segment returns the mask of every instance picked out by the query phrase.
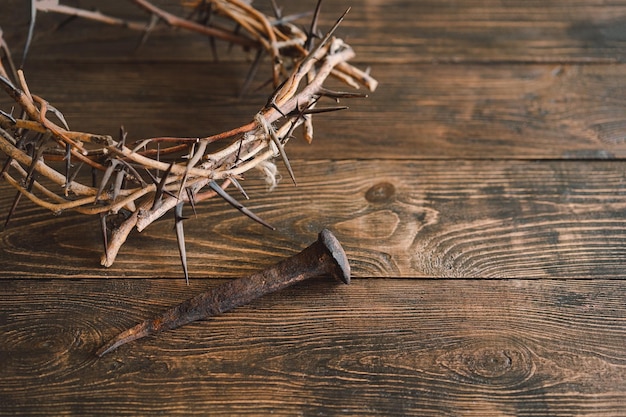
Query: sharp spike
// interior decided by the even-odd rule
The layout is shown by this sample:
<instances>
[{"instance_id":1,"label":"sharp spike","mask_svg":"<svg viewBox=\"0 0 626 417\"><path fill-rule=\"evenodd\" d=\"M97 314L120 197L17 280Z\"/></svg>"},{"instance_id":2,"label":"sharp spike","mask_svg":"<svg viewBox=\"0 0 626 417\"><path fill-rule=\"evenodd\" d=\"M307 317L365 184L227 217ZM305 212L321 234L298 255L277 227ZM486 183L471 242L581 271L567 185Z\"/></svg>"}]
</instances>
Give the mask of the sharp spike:
<instances>
[{"instance_id":1,"label":"sharp spike","mask_svg":"<svg viewBox=\"0 0 626 417\"><path fill-rule=\"evenodd\" d=\"M117 146L118 149L122 149L125 145L125 144L127 137L127 133L123 125L121 127L120 125L119 137L120 139L116 146Z\"/></svg>"},{"instance_id":2,"label":"sharp spike","mask_svg":"<svg viewBox=\"0 0 626 417\"><path fill-rule=\"evenodd\" d=\"M109 255L108 252L108 238L107 219L107 215L106 213L102 213L101 212L100 217L102 240L104 248L105 259L106 259L108 264Z\"/></svg>"},{"instance_id":3,"label":"sharp spike","mask_svg":"<svg viewBox=\"0 0 626 417\"><path fill-rule=\"evenodd\" d=\"M318 91L318 95L328 97L336 99L343 98L367 98L369 94L358 92L349 92L335 91L327 89L322 87Z\"/></svg>"},{"instance_id":4,"label":"sharp spike","mask_svg":"<svg viewBox=\"0 0 626 417\"><path fill-rule=\"evenodd\" d=\"M191 206L195 216L197 217L196 205L195 204L195 197L194 192L190 187L186 187L186 191L188 199L189 202Z\"/></svg>"},{"instance_id":5,"label":"sharp spike","mask_svg":"<svg viewBox=\"0 0 626 417\"><path fill-rule=\"evenodd\" d=\"M157 142L156 157L156 159L159 163L160 161L160 155L161 149L160 144L161 143ZM158 168L156 171L156 175L158 176L160 175L160 171Z\"/></svg>"},{"instance_id":6,"label":"sharp spike","mask_svg":"<svg viewBox=\"0 0 626 417\"><path fill-rule=\"evenodd\" d=\"M313 58L318 50L324 46L330 39L336 30L350 10L349 7L339 18L331 28L322 39L318 45L314 48L311 51L306 57L303 61L306 61Z\"/></svg>"},{"instance_id":7,"label":"sharp spike","mask_svg":"<svg viewBox=\"0 0 626 417\"><path fill-rule=\"evenodd\" d=\"M313 14L313 12L309 11L305 12L290 15L281 17L281 18L271 21L272 26L276 26L283 25L287 23L290 23Z\"/></svg>"},{"instance_id":8,"label":"sharp spike","mask_svg":"<svg viewBox=\"0 0 626 417\"><path fill-rule=\"evenodd\" d=\"M155 210L160 206L162 202L162 198L166 181L172 169L174 164L171 163L168 168L159 182L156 189L155 193L154 200L151 210ZM157 179L153 177L155 181Z\"/></svg>"},{"instance_id":9,"label":"sharp spike","mask_svg":"<svg viewBox=\"0 0 626 417\"><path fill-rule=\"evenodd\" d=\"M27 37L23 51L22 62L21 66L23 69L33 37L36 20L37 11L36 0L30 0L30 17L28 30Z\"/></svg>"},{"instance_id":10,"label":"sharp spike","mask_svg":"<svg viewBox=\"0 0 626 417\"><path fill-rule=\"evenodd\" d=\"M65 147L65 157L64 155L65 163L65 184L64 186L66 196L69 188L70 181L71 159L71 146L68 142Z\"/></svg>"},{"instance_id":11,"label":"sharp spike","mask_svg":"<svg viewBox=\"0 0 626 417\"><path fill-rule=\"evenodd\" d=\"M7 44L2 37L0 32L0 47L4 52L5 57L8 63L11 74L14 78L15 79L19 78L18 77L17 73L17 69L14 64L10 50Z\"/></svg>"},{"instance_id":12,"label":"sharp spike","mask_svg":"<svg viewBox=\"0 0 626 417\"><path fill-rule=\"evenodd\" d=\"M278 149L279 153L284 164L295 186L297 186L297 183L292 168L285 151L282 143L276 134L275 130L273 128L262 115L257 115L257 121Z\"/></svg>"},{"instance_id":13,"label":"sharp spike","mask_svg":"<svg viewBox=\"0 0 626 417\"><path fill-rule=\"evenodd\" d=\"M305 49L310 51L312 47L313 40L316 36L317 30L317 26L320 13L322 0L318 0L313 16L308 34L304 46Z\"/></svg>"},{"instance_id":14,"label":"sharp spike","mask_svg":"<svg viewBox=\"0 0 626 417\"><path fill-rule=\"evenodd\" d=\"M30 181L34 174L36 165L41 158L44 152L46 143L51 136L50 132L46 132L46 133L39 136L32 144L31 163L28 169L27 174L25 178L25 182Z\"/></svg>"},{"instance_id":15,"label":"sharp spike","mask_svg":"<svg viewBox=\"0 0 626 417\"><path fill-rule=\"evenodd\" d=\"M3 229L6 230L11 218L15 212L17 206L20 200L22 194L18 191L16 195L10 208L4 223Z\"/></svg>"},{"instance_id":16,"label":"sharp spike","mask_svg":"<svg viewBox=\"0 0 626 417\"><path fill-rule=\"evenodd\" d=\"M85 162L81 162L77 167L72 175L69 179L68 186L74 181L78 174L81 168L83 167L84 163Z\"/></svg>"},{"instance_id":17,"label":"sharp spike","mask_svg":"<svg viewBox=\"0 0 626 417\"><path fill-rule=\"evenodd\" d=\"M242 186L240 183L238 183L240 182L233 177L228 178L230 179L232 183L244 197L248 200L249 200L249 196L248 195Z\"/></svg>"},{"instance_id":18,"label":"sharp spike","mask_svg":"<svg viewBox=\"0 0 626 417\"><path fill-rule=\"evenodd\" d=\"M9 90L11 90L7 92L14 98L19 97L23 94L23 91L18 88L8 79L3 76L0 75L0 82L5 85L5 87Z\"/></svg>"},{"instance_id":19,"label":"sharp spike","mask_svg":"<svg viewBox=\"0 0 626 417\"><path fill-rule=\"evenodd\" d=\"M159 21L160 19L156 14L152 14L150 18L150 20L146 26L145 30L144 30L141 38L136 47L136 50L138 50L145 44L151 33L154 28Z\"/></svg>"},{"instance_id":20,"label":"sharp spike","mask_svg":"<svg viewBox=\"0 0 626 417\"><path fill-rule=\"evenodd\" d=\"M282 160L295 186L297 186L297 184L294 173L285 151L284 147L276 135L272 135L273 137L272 139L277 146Z\"/></svg>"},{"instance_id":21,"label":"sharp spike","mask_svg":"<svg viewBox=\"0 0 626 417\"><path fill-rule=\"evenodd\" d=\"M17 120L11 115L1 110L0 111L0 115L1 115L7 119L14 125L17 123Z\"/></svg>"},{"instance_id":22,"label":"sharp spike","mask_svg":"<svg viewBox=\"0 0 626 417\"><path fill-rule=\"evenodd\" d=\"M271 5L274 12L275 17L278 19L282 19L282 11L278 6L275 0L271 0Z\"/></svg>"},{"instance_id":23,"label":"sharp spike","mask_svg":"<svg viewBox=\"0 0 626 417\"><path fill-rule=\"evenodd\" d=\"M315 108L308 109L303 112L307 115L312 114L325 113L343 110L349 109L348 108L347 106L334 106L336 107Z\"/></svg>"},{"instance_id":24,"label":"sharp spike","mask_svg":"<svg viewBox=\"0 0 626 417\"><path fill-rule=\"evenodd\" d=\"M273 92L268 99L265 106L266 109L273 108L279 112L284 118L286 116L285 115L276 104L275 101L278 94L282 88L286 83L289 79L285 79L275 88Z\"/></svg>"},{"instance_id":25,"label":"sharp spike","mask_svg":"<svg viewBox=\"0 0 626 417\"><path fill-rule=\"evenodd\" d=\"M61 122L67 131L68 129L69 131L69 126L64 116L60 110L53 106L49 103L47 103L47 110L54 114Z\"/></svg>"},{"instance_id":26,"label":"sharp spike","mask_svg":"<svg viewBox=\"0 0 626 417\"><path fill-rule=\"evenodd\" d=\"M147 184L136 169L128 162L122 159L119 159L120 163L125 166L127 170L127 174L136 179L136 182L140 184L143 187L147 186Z\"/></svg>"},{"instance_id":27,"label":"sharp spike","mask_svg":"<svg viewBox=\"0 0 626 417\"><path fill-rule=\"evenodd\" d=\"M289 138L291 138L292 135L297 125L297 123L300 118L304 118L305 114L304 112L309 109L317 103L319 99L319 97L317 97L310 103L305 107L303 109L299 109L299 103L296 104L296 108L293 111L298 110L298 114L296 118L292 121L290 128L286 134L285 136Z\"/></svg>"},{"instance_id":28,"label":"sharp spike","mask_svg":"<svg viewBox=\"0 0 626 417\"><path fill-rule=\"evenodd\" d=\"M108 182L112 174L118 163L118 160L111 160L111 163L104 173L99 187L95 198L95 202L97 202L104 189Z\"/></svg>"},{"instance_id":29,"label":"sharp spike","mask_svg":"<svg viewBox=\"0 0 626 417\"><path fill-rule=\"evenodd\" d=\"M236 200L225 191L214 181L209 181L209 187L214 191L222 198L232 206L253 220L272 230L275 230L275 228L264 221Z\"/></svg>"},{"instance_id":30,"label":"sharp spike","mask_svg":"<svg viewBox=\"0 0 626 417\"><path fill-rule=\"evenodd\" d=\"M120 193L124 183L127 175L126 170L122 168L117 172L113 188L112 199L113 201L116 200Z\"/></svg>"},{"instance_id":31,"label":"sharp spike","mask_svg":"<svg viewBox=\"0 0 626 417\"><path fill-rule=\"evenodd\" d=\"M0 171L0 175L1 175L8 170L8 168L10 165L13 158L10 157L9 156L5 162L5 163Z\"/></svg>"},{"instance_id":32,"label":"sharp spike","mask_svg":"<svg viewBox=\"0 0 626 417\"><path fill-rule=\"evenodd\" d=\"M189 285L189 278L188 271L186 249L183 225L182 221L186 219L182 216L183 212L183 207L184 203L180 201L175 207L175 227L179 253L184 274L187 285Z\"/></svg>"}]
</instances>

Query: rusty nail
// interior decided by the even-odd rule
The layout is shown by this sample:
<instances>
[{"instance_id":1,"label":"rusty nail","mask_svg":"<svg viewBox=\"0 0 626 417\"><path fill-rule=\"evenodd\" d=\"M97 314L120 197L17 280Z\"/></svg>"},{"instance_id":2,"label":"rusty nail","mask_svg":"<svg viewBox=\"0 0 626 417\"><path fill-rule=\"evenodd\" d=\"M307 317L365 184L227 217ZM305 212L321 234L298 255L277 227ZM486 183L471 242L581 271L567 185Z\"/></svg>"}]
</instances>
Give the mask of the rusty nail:
<instances>
[{"instance_id":1,"label":"rusty nail","mask_svg":"<svg viewBox=\"0 0 626 417\"><path fill-rule=\"evenodd\" d=\"M221 314L239 306L246 304L262 296L282 289L310 278L326 274L339 279L346 284L350 284L350 267L345 252L336 237L328 230L324 229L319 233L318 240L300 252L264 270L251 275L224 283L185 301L152 319L147 320L121 333L100 348L95 354L100 357L126 343L165 330L173 329L197 320Z\"/></svg>"}]
</instances>

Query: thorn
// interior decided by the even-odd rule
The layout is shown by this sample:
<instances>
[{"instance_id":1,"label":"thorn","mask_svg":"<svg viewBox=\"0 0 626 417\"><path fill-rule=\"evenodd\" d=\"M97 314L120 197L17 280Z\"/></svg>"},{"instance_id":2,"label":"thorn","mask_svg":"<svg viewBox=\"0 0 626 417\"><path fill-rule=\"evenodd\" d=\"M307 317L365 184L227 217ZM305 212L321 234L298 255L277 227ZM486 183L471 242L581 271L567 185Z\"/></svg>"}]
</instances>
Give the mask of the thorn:
<instances>
[{"instance_id":1,"label":"thorn","mask_svg":"<svg viewBox=\"0 0 626 417\"><path fill-rule=\"evenodd\" d=\"M16 195L10 208L4 223L3 230L6 230L9 223L11 219L20 200L22 194L18 191Z\"/></svg>"},{"instance_id":2,"label":"thorn","mask_svg":"<svg viewBox=\"0 0 626 417\"><path fill-rule=\"evenodd\" d=\"M11 81L3 76L0 75L0 82L6 86L9 90L12 90L8 93L14 98L19 98L23 93L23 91L16 87L14 85Z\"/></svg>"},{"instance_id":3,"label":"thorn","mask_svg":"<svg viewBox=\"0 0 626 417\"><path fill-rule=\"evenodd\" d=\"M2 37L1 35L0 38L0 47L4 52L5 57L8 63L10 71L12 76L16 79L18 78L17 73L17 69L12 59L12 56L9 48L7 44Z\"/></svg>"},{"instance_id":4,"label":"thorn","mask_svg":"<svg viewBox=\"0 0 626 417\"><path fill-rule=\"evenodd\" d=\"M191 206L195 216L197 217L197 214L195 202L195 196L193 191L190 187L186 187L186 191L188 199L189 202Z\"/></svg>"},{"instance_id":5,"label":"thorn","mask_svg":"<svg viewBox=\"0 0 626 417\"><path fill-rule=\"evenodd\" d=\"M119 195L124 184L126 179L127 174L126 170L122 168L122 169L118 170L117 174L115 178L114 186L112 196L112 200L115 201Z\"/></svg>"},{"instance_id":6,"label":"thorn","mask_svg":"<svg viewBox=\"0 0 626 417\"><path fill-rule=\"evenodd\" d=\"M68 142L65 147L65 154L64 158L66 163L65 164L65 186L64 184L65 194L67 195L69 187L70 181L71 159L71 146Z\"/></svg>"},{"instance_id":7,"label":"thorn","mask_svg":"<svg viewBox=\"0 0 626 417\"><path fill-rule=\"evenodd\" d=\"M306 109L303 114L308 115L312 114L325 113L343 110L345 110L349 108L346 106L334 106L336 107L316 108Z\"/></svg>"},{"instance_id":8,"label":"thorn","mask_svg":"<svg viewBox=\"0 0 626 417\"><path fill-rule=\"evenodd\" d=\"M162 202L162 198L166 181L173 167L174 163L171 163L161 179L158 184L155 192L154 201L151 210L155 210L160 206ZM152 177L155 182L156 178Z\"/></svg>"},{"instance_id":9,"label":"thorn","mask_svg":"<svg viewBox=\"0 0 626 417\"><path fill-rule=\"evenodd\" d=\"M97 202L104 189L110 178L114 170L119 162L118 160L110 160L111 164L106 170L103 175L101 182L95 197L95 202Z\"/></svg>"},{"instance_id":10,"label":"thorn","mask_svg":"<svg viewBox=\"0 0 626 417\"><path fill-rule=\"evenodd\" d=\"M31 163L28 169L27 174L24 180L25 182L29 182L34 176L36 166L39 160L41 159L45 149L46 142L51 138L51 132L47 132L44 134L40 134L34 142L33 144L31 158ZM32 187L32 183L30 186Z\"/></svg>"},{"instance_id":11,"label":"thorn","mask_svg":"<svg viewBox=\"0 0 626 417\"><path fill-rule=\"evenodd\" d=\"M122 149L125 145L126 140L127 136L127 132L125 130L124 125L120 126L119 137L120 139L116 146L117 146L118 149Z\"/></svg>"},{"instance_id":12,"label":"thorn","mask_svg":"<svg viewBox=\"0 0 626 417\"><path fill-rule=\"evenodd\" d=\"M318 0L313 16L310 28L304 46L305 49L311 51L313 39L317 36L317 25L320 13L322 0Z\"/></svg>"},{"instance_id":13,"label":"thorn","mask_svg":"<svg viewBox=\"0 0 626 417\"><path fill-rule=\"evenodd\" d=\"M281 158L294 184L294 186L297 186L297 184L294 173L283 146L278 137L274 134L273 134L269 136L271 136L274 143L275 143L279 150Z\"/></svg>"},{"instance_id":14,"label":"thorn","mask_svg":"<svg viewBox=\"0 0 626 417\"><path fill-rule=\"evenodd\" d=\"M189 285L189 279L187 261L185 242L183 225L182 221L186 219L182 216L183 212L183 207L184 203L180 201L175 207L175 226L176 234L178 245L179 253L184 274L185 278L186 284Z\"/></svg>"},{"instance_id":15,"label":"thorn","mask_svg":"<svg viewBox=\"0 0 626 417\"><path fill-rule=\"evenodd\" d=\"M209 182L209 187L214 191L222 198L232 206L253 220L272 230L275 230L275 228L264 221L236 200L220 187L214 180Z\"/></svg>"},{"instance_id":16,"label":"thorn","mask_svg":"<svg viewBox=\"0 0 626 417\"><path fill-rule=\"evenodd\" d=\"M282 11L278 6L275 0L271 0L271 5L273 9L275 17L280 20L281 18L282 20Z\"/></svg>"},{"instance_id":17,"label":"thorn","mask_svg":"<svg viewBox=\"0 0 626 417\"><path fill-rule=\"evenodd\" d=\"M283 113L281 109L277 106L275 102L272 102L271 105L272 109L273 108L280 113L282 117L286 117L285 113Z\"/></svg>"},{"instance_id":18,"label":"thorn","mask_svg":"<svg viewBox=\"0 0 626 417\"><path fill-rule=\"evenodd\" d=\"M319 49L321 49L330 39L338 27L344 19L351 9L352 8L348 8L339 18L331 28L322 39L318 45L308 54L304 60L313 59L313 57Z\"/></svg>"},{"instance_id":19,"label":"thorn","mask_svg":"<svg viewBox=\"0 0 626 417\"><path fill-rule=\"evenodd\" d=\"M7 159L5 162L5 163L0 171L0 175L1 175L7 171L9 166L10 166L11 162L14 159L11 157L7 157Z\"/></svg>"},{"instance_id":20,"label":"thorn","mask_svg":"<svg viewBox=\"0 0 626 417\"><path fill-rule=\"evenodd\" d=\"M276 134L275 130L273 128L262 115L258 114L257 117L257 121L262 128L276 146L277 147L282 160L295 186L297 186L297 183L292 168L285 151L282 143Z\"/></svg>"},{"instance_id":21,"label":"thorn","mask_svg":"<svg viewBox=\"0 0 626 417\"><path fill-rule=\"evenodd\" d=\"M273 92L268 99L265 106L265 109L273 108L279 112L284 118L286 116L285 115L276 104L276 98L278 94L282 88L286 83L289 79L285 79L275 88Z\"/></svg>"},{"instance_id":22,"label":"thorn","mask_svg":"<svg viewBox=\"0 0 626 417\"><path fill-rule=\"evenodd\" d=\"M281 18L274 20L270 22L272 26L278 26L293 22L302 18L305 17L309 16L313 14L313 12L309 11L305 12L290 15L281 17Z\"/></svg>"},{"instance_id":23,"label":"thorn","mask_svg":"<svg viewBox=\"0 0 626 417\"><path fill-rule=\"evenodd\" d=\"M21 68L23 68L25 63L32 40L36 21L37 10L36 5L36 0L30 0L30 17L27 37L24 48L22 58L22 63Z\"/></svg>"},{"instance_id":24,"label":"thorn","mask_svg":"<svg viewBox=\"0 0 626 417\"><path fill-rule=\"evenodd\" d=\"M152 14L150 18L150 20L146 26L145 30L143 32L142 36L135 49L136 51L140 49L146 42L152 31L160 19L157 14Z\"/></svg>"},{"instance_id":25,"label":"thorn","mask_svg":"<svg viewBox=\"0 0 626 417\"><path fill-rule=\"evenodd\" d=\"M367 98L369 94L358 92L349 92L335 91L327 89L323 87L318 90L318 95L336 99L343 98Z\"/></svg>"},{"instance_id":26,"label":"thorn","mask_svg":"<svg viewBox=\"0 0 626 417\"><path fill-rule=\"evenodd\" d=\"M131 180L132 178L136 179L136 182L143 187L147 186L147 184L143 178L139 173L130 163L123 159L119 159L119 162L126 167L127 171L128 171L127 174L131 176Z\"/></svg>"},{"instance_id":27,"label":"thorn","mask_svg":"<svg viewBox=\"0 0 626 417\"><path fill-rule=\"evenodd\" d=\"M61 111L60 111L49 103L47 103L47 110L53 113L61 122L67 131L68 129L69 131L69 126L64 116Z\"/></svg>"},{"instance_id":28,"label":"thorn","mask_svg":"<svg viewBox=\"0 0 626 417\"><path fill-rule=\"evenodd\" d=\"M288 131L285 136L287 137L291 137L299 119L304 118L305 113L304 112L309 109L313 106L319 101L319 97L317 97L310 103L305 107L303 109L299 109L299 106L300 108L299 103L297 103L293 113L294 113L296 109L298 109L298 113L297 117L293 120L289 130Z\"/></svg>"},{"instance_id":29,"label":"thorn","mask_svg":"<svg viewBox=\"0 0 626 417\"><path fill-rule=\"evenodd\" d=\"M78 19L78 16L74 15L71 15L66 18L59 23L54 26L53 31L53 32L57 32L61 30L72 22Z\"/></svg>"},{"instance_id":30,"label":"thorn","mask_svg":"<svg viewBox=\"0 0 626 417\"><path fill-rule=\"evenodd\" d=\"M245 198L247 200L249 200L250 199L248 195L244 189L241 185L238 180L231 176L229 178L234 186L238 189Z\"/></svg>"},{"instance_id":31,"label":"thorn","mask_svg":"<svg viewBox=\"0 0 626 417\"><path fill-rule=\"evenodd\" d=\"M156 159L158 161L160 161L160 150L161 152L160 144L161 143L157 142L157 146ZM161 171L157 169L156 174L158 176L160 172Z\"/></svg>"},{"instance_id":32,"label":"thorn","mask_svg":"<svg viewBox=\"0 0 626 417\"><path fill-rule=\"evenodd\" d=\"M72 175L69 179L68 186L74 181L78 174L81 168L83 167L84 163L85 162L81 162L77 167Z\"/></svg>"},{"instance_id":33,"label":"thorn","mask_svg":"<svg viewBox=\"0 0 626 417\"><path fill-rule=\"evenodd\" d=\"M243 137L242 137L239 142L239 146L236 155L234 165L238 165L236 164L240 161L240 157L243 144Z\"/></svg>"},{"instance_id":34,"label":"thorn","mask_svg":"<svg viewBox=\"0 0 626 417\"><path fill-rule=\"evenodd\" d=\"M214 13L213 5L212 3L208 4L206 0L200 1L194 10L188 18L189 21L194 15L198 15L197 22L207 27L211 27ZM212 55L215 62L219 62L219 59L217 47L216 40L214 36L209 36L208 38L211 50Z\"/></svg>"},{"instance_id":35,"label":"thorn","mask_svg":"<svg viewBox=\"0 0 626 417\"><path fill-rule=\"evenodd\" d=\"M0 113L3 117L7 118L14 126L17 122L17 120L11 115L1 110L0 109Z\"/></svg>"},{"instance_id":36,"label":"thorn","mask_svg":"<svg viewBox=\"0 0 626 417\"><path fill-rule=\"evenodd\" d=\"M108 239L107 222L106 224L107 218L107 214L101 212L100 217L102 238L104 249L105 259L106 259L108 264L109 255L108 250Z\"/></svg>"}]
</instances>

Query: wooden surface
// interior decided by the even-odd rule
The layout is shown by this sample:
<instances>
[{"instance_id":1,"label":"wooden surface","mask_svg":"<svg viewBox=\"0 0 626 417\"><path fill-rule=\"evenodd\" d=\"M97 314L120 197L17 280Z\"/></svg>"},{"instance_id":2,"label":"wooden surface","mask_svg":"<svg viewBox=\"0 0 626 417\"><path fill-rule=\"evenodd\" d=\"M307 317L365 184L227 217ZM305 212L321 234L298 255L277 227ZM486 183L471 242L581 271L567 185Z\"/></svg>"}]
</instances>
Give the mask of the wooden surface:
<instances>
[{"instance_id":1,"label":"wooden surface","mask_svg":"<svg viewBox=\"0 0 626 417\"><path fill-rule=\"evenodd\" d=\"M98 220L69 212L57 217L26 202L0 237L0 414L333 415L626 416L626 166L626 3L600 1L459 0L395 1L362 0L353 6L340 32L356 49L358 65L371 68L381 87L367 99L348 102L350 111L317 117L315 142L293 141L287 146L299 185L295 189L286 177L271 194L255 175L245 181L250 207L278 229L267 231L217 200L206 201L186 223L191 283L186 287L180 270L172 219L165 219L130 237L113 268L101 269ZM220 48L219 63L212 60L207 40L193 35L158 32L137 52L137 33L77 20L54 32L63 17L42 14L25 72L32 89L63 111L72 128L114 134L122 123L132 136L210 134L245 123L265 102L267 90L235 98L247 69L246 55ZM93 351L118 332L221 281L264 268L310 244L323 226L333 230L346 249L355 274L349 287L319 279L276 293L225 315L132 343L98 360ZM18 0L0 5L0 26L16 53L23 45L27 12ZM327 28L348 5L348 1L327 1L321 24ZM0 183L0 210L7 211L15 195L6 183ZM130 17L142 17L133 7L116 0L105 7ZM309 5L285 5L289 13L307 9Z\"/></svg>"}]
</instances>

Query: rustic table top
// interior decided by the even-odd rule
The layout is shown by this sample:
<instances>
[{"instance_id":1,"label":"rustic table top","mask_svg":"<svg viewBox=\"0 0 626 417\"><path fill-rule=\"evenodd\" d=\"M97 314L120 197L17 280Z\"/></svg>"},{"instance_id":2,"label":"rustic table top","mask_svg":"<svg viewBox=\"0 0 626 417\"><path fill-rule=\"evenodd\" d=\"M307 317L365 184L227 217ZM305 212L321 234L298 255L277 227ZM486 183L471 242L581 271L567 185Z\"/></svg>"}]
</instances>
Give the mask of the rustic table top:
<instances>
[{"instance_id":1,"label":"rustic table top","mask_svg":"<svg viewBox=\"0 0 626 417\"><path fill-rule=\"evenodd\" d=\"M614 416L626 414L626 165L626 3L597 0L482 0L394 1L363 0L354 4L338 33L356 49L355 64L370 69L381 85L369 98L350 101L347 111L318 116L312 146L297 137L287 146L298 184L295 188L286 174L272 193L253 173L246 180L249 207L277 228L266 230L216 198L201 203L185 222L190 284L183 280L171 217L129 237L112 268L101 268L99 220L69 211L57 216L25 200L0 235L0 414L367 415L569 415ZM206 135L247 123L268 97L261 73L247 96L236 98L250 64L249 55L218 42L218 61L212 57L210 42L202 36L170 30L156 31L139 50L137 31L42 12L24 70L32 90L62 111L73 129L115 134L122 124L132 137ZM332 230L345 247L355 278L349 287L315 279L273 294L224 315L131 343L99 359L93 352L116 333L210 287L266 267L310 244L324 226ZM26 38L28 8L13 0L0 5L0 27L17 58ZM324 3L319 27L328 28L351 2L340 0ZM147 17L130 3L109 1L106 10L137 18ZM4 216L13 202L16 191L4 181L0 185L0 208ZM315 4L285 4L286 14L311 9ZM0 108L7 110L8 100L1 98Z\"/></svg>"}]
</instances>

